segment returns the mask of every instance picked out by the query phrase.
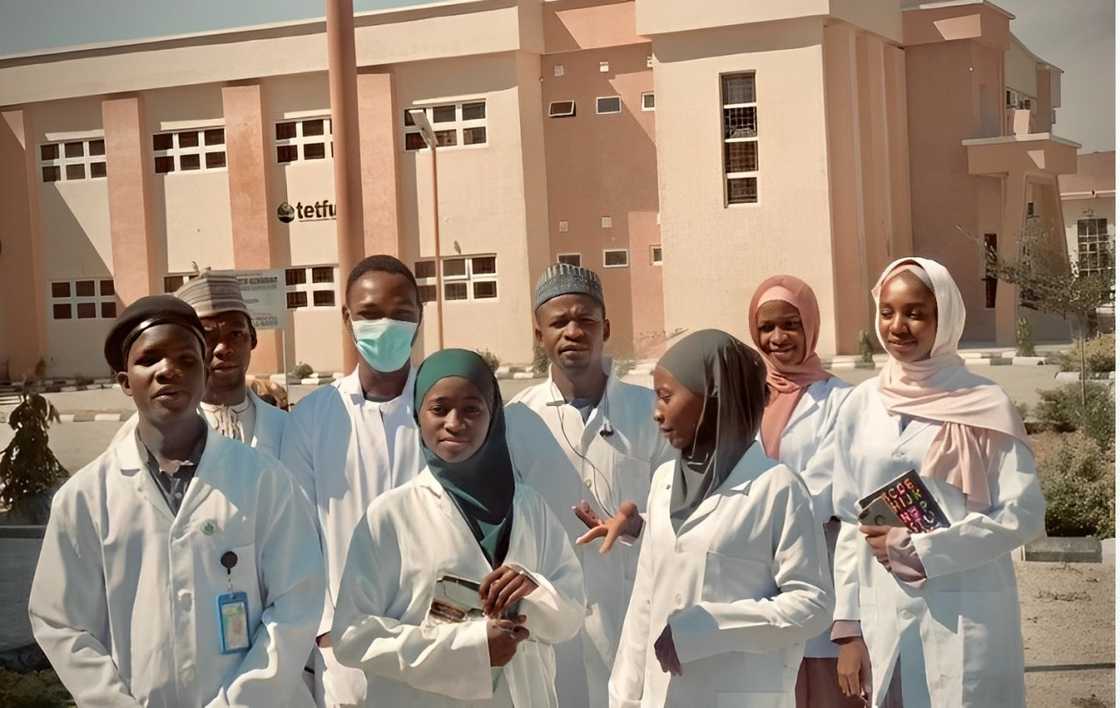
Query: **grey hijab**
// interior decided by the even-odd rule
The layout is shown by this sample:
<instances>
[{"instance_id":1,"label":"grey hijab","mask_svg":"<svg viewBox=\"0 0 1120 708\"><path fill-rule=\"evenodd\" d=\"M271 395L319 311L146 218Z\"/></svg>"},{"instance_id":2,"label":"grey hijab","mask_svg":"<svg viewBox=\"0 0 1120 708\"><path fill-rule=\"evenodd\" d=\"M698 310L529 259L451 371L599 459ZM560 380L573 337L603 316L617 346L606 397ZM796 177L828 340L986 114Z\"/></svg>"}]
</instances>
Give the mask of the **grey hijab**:
<instances>
[{"instance_id":1,"label":"grey hijab","mask_svg":"<svg viewBox=\"0 0 1120 708\"><path fill-rule=\"evenodd\" d=\"M718 330L710 329L695 332L685 337L664 354L658 364L686 388L705 399L693 446L682 451L676 467L671 498L671 520L675 531L703 501L720 487L746 452L755 442L761 423L767 396L765 362L759 354L731 335Z\"/></svg>"}]
</instances>

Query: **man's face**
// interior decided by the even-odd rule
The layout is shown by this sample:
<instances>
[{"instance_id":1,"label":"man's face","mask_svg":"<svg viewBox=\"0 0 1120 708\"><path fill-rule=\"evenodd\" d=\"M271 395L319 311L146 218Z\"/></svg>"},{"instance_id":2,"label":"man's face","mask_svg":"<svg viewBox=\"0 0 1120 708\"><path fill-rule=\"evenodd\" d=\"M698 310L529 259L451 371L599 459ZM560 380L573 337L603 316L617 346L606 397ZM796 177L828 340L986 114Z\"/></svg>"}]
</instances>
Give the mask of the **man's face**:
<instances>
[{"instance_id":1,"label":"man's face","mask_svg":"<svg viewBox=\"0 0 1120 708\"><path fill-rule=\"evenodd\" d=\"M578 375L594 367L601 367L603 346L610 336L610 323L605 317L604 308L591 297L580 294L565 294L547 301L538 308L535 314L535 336L545 351L552 365L571 375Z\"/></svg>"},{"instance_id":2,"label":"man's face","mask_svg":"<svg viewBox=\"0 0 1120 708\"><path fill-rule=\"evenodd\" d=\"M420 321L420 304L417 299L417 292L408 278L401 274L381 271L371 271L362 276L349 287L343 309L343 319L349 330L351 320L374 320L386 318L413 323Z\"/></svg>"},{"instance_id":3,"label":"man's face","mask_svg":"<svg viewBox=\"0 0 1120 708\"><path fill-rule=\"evenodd\" d=\"M236 389L244 385L253 347L253 339L249 321L243 313L235 312L226 312L211 317L201 318L208 345L212 352L209 364L210 376L207 387L211 391L228 391Z\"/></svg>"},{"instance_id":4,"label":"man's face","mask_svg":"<svg viewBox=\"0 0 1120 708\"><path fill-rule=\"evenodd\" d=\"M140 416L158 427L162 427L195 415L206 388L207 370L201 343L189 330L179 325L162 324L148 328L135 340L128 352L125 371L118 373L117 378L123 392L134 400Z\"/></svg>"}]
</instances>

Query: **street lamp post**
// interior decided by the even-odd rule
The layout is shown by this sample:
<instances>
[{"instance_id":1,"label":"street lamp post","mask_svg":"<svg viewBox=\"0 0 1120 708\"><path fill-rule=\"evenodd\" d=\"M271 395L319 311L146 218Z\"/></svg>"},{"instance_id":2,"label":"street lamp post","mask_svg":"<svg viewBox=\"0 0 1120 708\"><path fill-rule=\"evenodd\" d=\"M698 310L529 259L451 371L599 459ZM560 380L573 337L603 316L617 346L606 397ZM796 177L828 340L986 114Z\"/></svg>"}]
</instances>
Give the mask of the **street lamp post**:
<instances>
[{"instance_id":1,"label":"street lamp post","mask_svg":"<svg viewBox=\"0 0 1120 708\"><path fill-rule=\"evenodd\" d=\"M444 349L443 303L444 297L440 240L437 162L436 156L437 148L437 140L433 129L427 117L426 110L422 108L416 108L408 111L414 125L418 128L423 139L430 152L431 160L432 208L436 276L437 340L439 349Z\"/></svg>"}]
</instances>

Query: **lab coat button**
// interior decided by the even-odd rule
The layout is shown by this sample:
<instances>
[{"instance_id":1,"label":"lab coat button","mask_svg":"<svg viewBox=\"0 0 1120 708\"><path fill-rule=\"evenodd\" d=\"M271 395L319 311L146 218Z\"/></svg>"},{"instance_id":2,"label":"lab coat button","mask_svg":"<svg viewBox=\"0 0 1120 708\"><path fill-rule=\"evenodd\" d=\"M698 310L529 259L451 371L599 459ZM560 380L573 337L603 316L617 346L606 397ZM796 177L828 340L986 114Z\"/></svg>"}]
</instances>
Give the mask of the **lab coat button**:
<instances>
[{"instance_id":1,"label":"lab coat button","mask_svg":"<svg viewBox=\"0 0 1120 708\"><path fill-rule=\"evenodd\" d=\"M188 591L184 591L180 593L180 604L183 610L190 610L192 603L192 594Z\"/></svg>"},{"instance_id":2,"label":"lab coat button","mask_svg":"<svg viewBox=\"0 0 1120 708\"><path fill-rule=\"evenodd\" d=\"M592 480L590 479L586 479L584 483L589 490L592 486Z\"/></svg>"},{"instance_id":3,"label":"lab coat button","mask_svg":"<svg viewBox=\"0 0 1120 708\"><path fill-rule=\"evenodd\" d=\"M679 605L679 604L683 603L683 599L682 595L678 593L674 597L674 599L675 603Z\"/></svg>"}]
</instances>

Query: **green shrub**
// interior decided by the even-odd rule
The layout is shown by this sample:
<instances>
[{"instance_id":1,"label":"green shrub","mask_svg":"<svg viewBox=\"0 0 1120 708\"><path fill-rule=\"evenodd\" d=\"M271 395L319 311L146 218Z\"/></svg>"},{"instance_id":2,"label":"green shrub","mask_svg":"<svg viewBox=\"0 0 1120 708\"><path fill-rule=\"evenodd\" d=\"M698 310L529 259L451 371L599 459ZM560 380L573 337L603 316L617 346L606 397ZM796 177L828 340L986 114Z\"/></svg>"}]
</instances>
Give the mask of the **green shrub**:
<instances>
[{"instance_id":1,"label":"green shrub","mask_svg":"<svg viewBox=\"0 0 1120 708\"><path fill-rule=\"evenodd\" d=\"M296 366L290 373L291 376L297 379L309 378L315 374L315 370L308 364L304 362L299 362Z\"/></svg>"},{"instance_id":2,"label":"green shrub","mask_svg":"<svg viewBox=\"0 0 1120 708\"><path fill-rule=\"evenodd\" d=\"M1029 404L1019 401L1012 401L1012 404L1018 413L1021 419L1026 420L1029 416L1031 410Z\"/></svg>"},{"instance_id":3,"label":"green shrub","mask_svg":"<svg viewBox=\"0 0 1120 708\"><path fill-rule=\"evenodd\" d=\"M1112 447L1115 434L1114 410L1115 406L1113 386L1093 382L1086 386L1086 404L1081 403L1081 386L1078 382L1055 389L1039 390L1040 401L1034 412L1037 417L1053 426L1059 432L1081 431L1098 442L1101 447L1106 449Z\"/></svg>"},{"instance_id":4,"label":"green shrub","mask_svg":"<svg viewBox=\"0 0 1120 708\"><path fill-rule=\"evenodd\" d=\"M1093 373L1107 373L1115 370L1115 335L1106 335L1085 340L1086 370ZM1081 356L1079 350L1080 339L1071 350L1064 352L1060 356L1061 371L1081 371Z\"/></svg>"},{"instance_id":5,"label":"green shrub","mask_svg":"<svg viewBox=\"0 0 1120 708\"><path fill-rule=\"evenodd\" d=\"M859 330L857 342L858 351L860 355L860 362L868 364L873 363L874 343L870 335L867 330Z\"/></svg>"},{"instance_id":6,"label":"green shrub","mask_svg":"<svg viewBox=\"0 0 1120 708\"><path fill-rule=\"evenodd\" d=\"M532 369L535 376L541 377L546 376L549 368L550 364L547 354L539 341L534 341Z\"/></svg>"},{"instance_id":7,"label":"green shrub","mask_svg":"<svg viewBox=\"0 0 1120 708\"><path fill-rule=\"evenodd\" d=\"M1099 538L1109 538L1115 536L1115 470L1111 449L1104 449L1092 438L1081 433L1074 433L1064 437L1057 447L1038 463L1042 489L1047 501L1046 518L1046 530L1048 536L1093 536Z\"/></svg>"},{"instance_id":8,"label":"green shrub","mask_svg":"<svg viewBox=\"0 0 1120 708\"><path fill-rule=\"evenodd\" d=\"M0 669L0 706L7 708L62 708L74 705L70 695L61 684L54 672L48 670L23 673Z\"/></svg>"},{"instance_id":9,"label":"green shrub","mask_svg":"<svg viewBox=\"0 0 1120 708\"><path fill-rule=\"evenodd\" d=\"M617 378L621 378L627 375L635 367L636 363L634 359L630 358L622 358L614 361L614 373Z\"/></svg>"},{"instance_id":10,"label":"green shrub","mask_svg":"<svg viewBox=\"0 0 1120 708\"><path fill-rule=\"evenodd\" d=\"M51 402L28 385L20 395L20 402L9 415L8 424L15 432L10 442L0 453L0 502L9 507L12 516L27 524L45 524L49 515L49 496L69 475L49 447L49 425L60 420L58 412Z\"/></svg>"},{"instance_id":11,"label":"green shrub","mask_svg":"<svg viewBox=\"0 0 1120 708\"><path fill-rule=\"evenodd\" d=\"M497 371L497 370L501 364L501 362L498 356L488 350L483 349L478 351L479 356L485 361L492 373Z\"/></svg>"}]
</instances>

